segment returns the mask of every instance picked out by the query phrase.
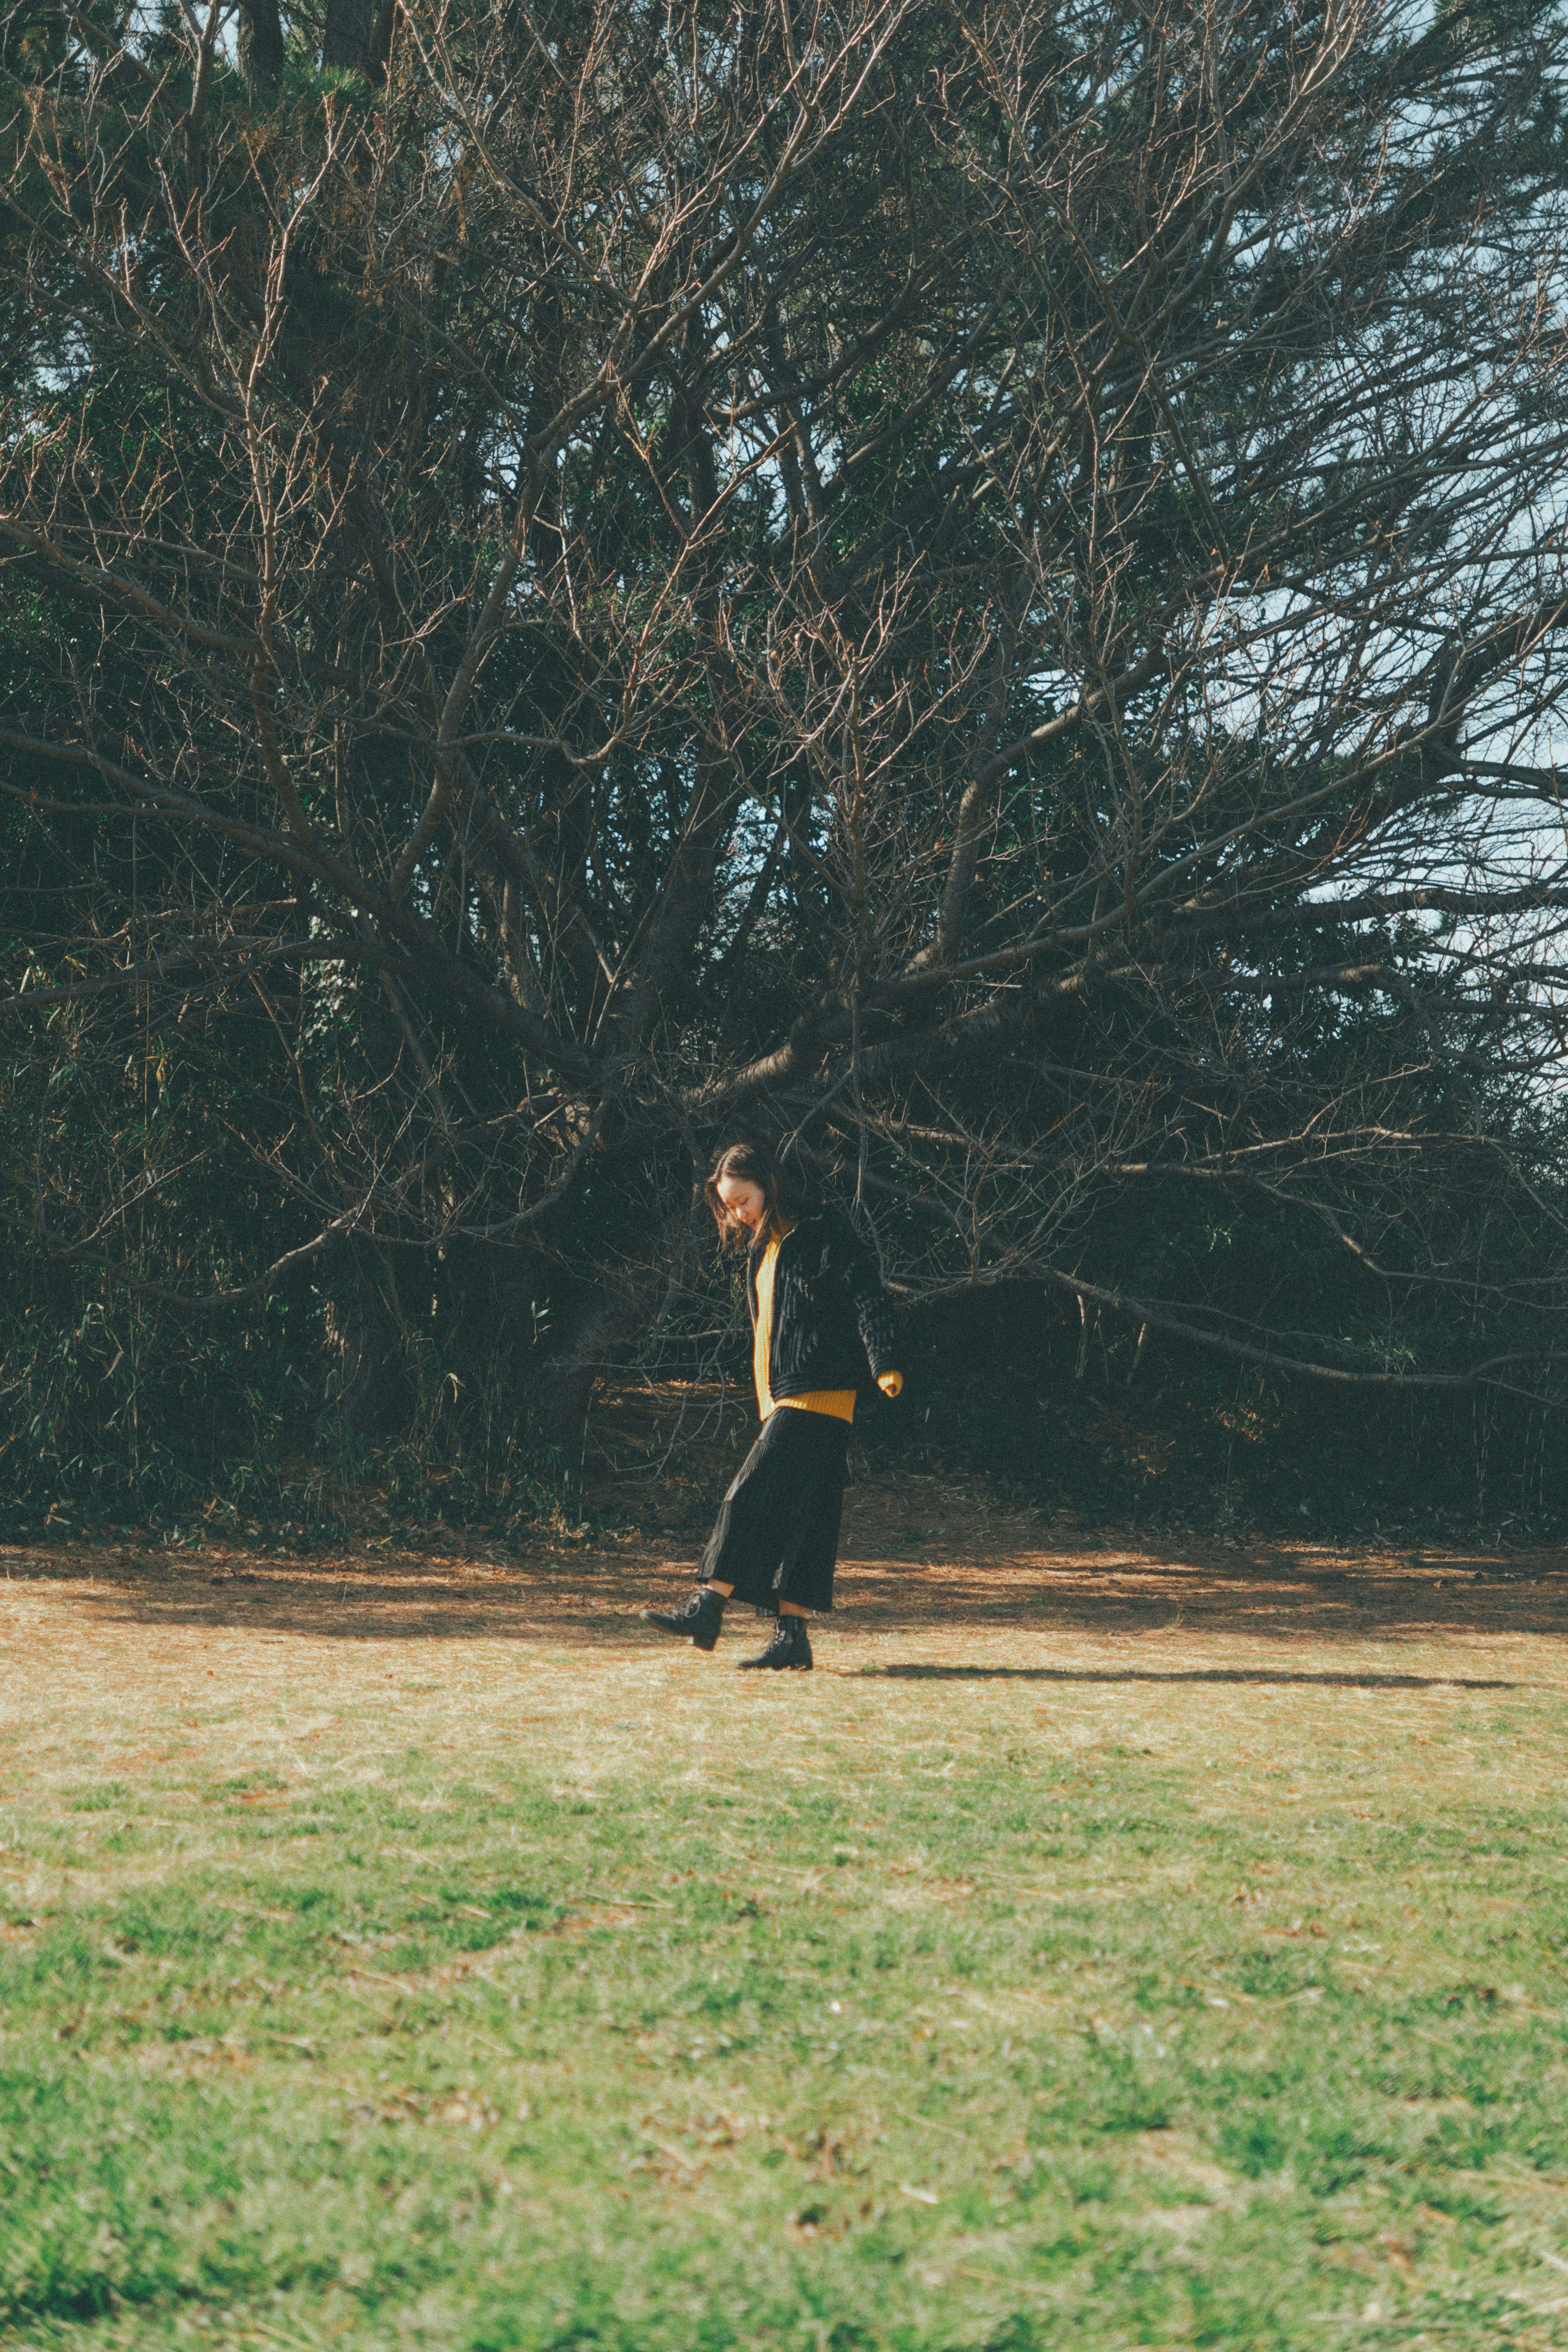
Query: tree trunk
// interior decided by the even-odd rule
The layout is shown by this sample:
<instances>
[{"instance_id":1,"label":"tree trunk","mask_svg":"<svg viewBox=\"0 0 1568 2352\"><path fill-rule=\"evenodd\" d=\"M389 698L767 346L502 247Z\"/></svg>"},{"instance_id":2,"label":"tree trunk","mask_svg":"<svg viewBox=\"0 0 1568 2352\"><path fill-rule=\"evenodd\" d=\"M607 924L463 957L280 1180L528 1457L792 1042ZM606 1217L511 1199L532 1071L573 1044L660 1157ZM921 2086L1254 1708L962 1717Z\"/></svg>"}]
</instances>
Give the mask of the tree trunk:
<instances>
[{"instance_id":1,"label":"tree trunk","mask_svg":"<svg viewBox=\"0 0 1568 2352\"><path fill-rule=\"evenodd\" d=\"M281 82L285 48L277 0L243 0L239 12L238 56L241 73L253 87L261 90L276 90Z\"/></svg>"},{"instance_id":2,"label":"tree trunk","mask_svg":"<svg viewBox=\"0 0 1568 2352\"><path fill-rule=\"evenodd\" d=\"M566 1319L566 1327L545 1368L539 1393L540 1425L548 1441L559 1446L575 1443L580 1436L594 1382L616 1344L637 1319L641 1300L632 1291L603 1282L582 1291Z\"/></svg>"},{"instance_id":3,"label":"tree trunk","mask_svg":"<svg viewBox=\"0 0 1568 2352\"><path fill-rule=\"evenodd\" d=\"M437 1334L444 1365L453 1368L465 1386L493 1381L511 1390L527 1377L528 1358L533 1345L535 1301L547 1296L549 1276L544 1255L537 1245L460 1242L446 1253L440 1285L442 1308Z\"/></svg>"},{"instance_id":4,"label":"tree trunk","mask_svg":"<svg viewBox=\"0 0 1568 2352\"><path fill-rule=\"evenodd\" d=\"M363 1441L375 1442L392 1435L407 1423L411 1402L401 1337L371 1271L356 1262L353 1286L345 1296L329 1300L326 1323L329 1371L336 1375L335 1412L343 1427Z\"/></svg>"},{"instance_id":5,"label":"tree trunk","mask_svg":"<svg viewBox=\"0 0 1568 2352\"><path fill-rule=\"evenodd\" d=\"M321 56L321 67L344 68L363 72L369 66L375 19L375 0L329 0Z\"/></svg>"},{"instance_id":6,"label":"tree trunk","mask_svg":"<svg viewBox=\"0 0 1568 2352\"><path fill-rule=\"evenodd\" d=\"M367 73L371 84L380 87L387 79L393 34L396 21L398 0L381 0L376 15L366 63Z\"/></svg>"}]
</instances>

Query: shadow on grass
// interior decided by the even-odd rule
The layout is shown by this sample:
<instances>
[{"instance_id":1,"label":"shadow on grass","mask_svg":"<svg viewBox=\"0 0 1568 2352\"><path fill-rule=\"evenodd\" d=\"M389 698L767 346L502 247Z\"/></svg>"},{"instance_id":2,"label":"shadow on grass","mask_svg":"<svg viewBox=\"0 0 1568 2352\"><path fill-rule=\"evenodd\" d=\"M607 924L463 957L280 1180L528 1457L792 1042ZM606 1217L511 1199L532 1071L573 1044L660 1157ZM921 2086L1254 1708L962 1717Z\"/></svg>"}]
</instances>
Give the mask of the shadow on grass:
<instances>
[{"instance_id":1,"label":"shadow on grass","mask_svg":"<svg viewBox=\"0 0 1568 2352\"><path fill-rule=\"evenodd\" d=\"M1016 1679L1081 1684L1159 1684L1297 1685L1335 1688L1404 1689L1449 1688L1481 1691L1513 1691L1530 1686L1507 1680L1484 1680L1450 1675L1421 1676L1346 1671L1299 1672L1283 1669L1193 1669L1167 1671L1052 1667L1023 1667L910 1663L862 1667L850 1671L862 1678L919 1680Z\"/></svg>"},{"instance_id":2,"label":"shadow on grass","mask_svg":"<svg viewBox=\"0 0 1568 2352\"><path fill-rule=\"evenodd\" d=\"M1012 1678L1067 1684L1315 1685L1323 1688L1500 1692L1534 1687L1527 1682L1340 1668L1000 1665L953 1657L968 1641L1006 1639L990 1655L1057 1656L1051 1637L1181 1634L1183 1648L1239 1635L1249 1643L1447 1643L1482 1634L1562 1640L1568 1632L1561 1550L1530 1556L1531 1577L1477 1552L1407 1557L1308 1549L1218 1560L1187 1551L1062 1549L1050 1528L967 1523L954 1529L947 1559L868 1556L863 1547L898 1505L869 1496L842 1561L847 1633L909 1645L930 1633L951 1661L866 1665L862 1673L918 1679ZM493 1552L454 1537L449 1550L287 1555L215 1538L200 1549L0 1547L0 1570L16 1588L76 1585L83 1618L110 1624L293 1636L343 1644L468 1641L527 1643L530 1649L667 1657L670 1646L636 1621L641 1607L688 1588L699 1561L682 1536L567 1547L542 1539L527 1551Z\"/></svg>"}]
</instances>

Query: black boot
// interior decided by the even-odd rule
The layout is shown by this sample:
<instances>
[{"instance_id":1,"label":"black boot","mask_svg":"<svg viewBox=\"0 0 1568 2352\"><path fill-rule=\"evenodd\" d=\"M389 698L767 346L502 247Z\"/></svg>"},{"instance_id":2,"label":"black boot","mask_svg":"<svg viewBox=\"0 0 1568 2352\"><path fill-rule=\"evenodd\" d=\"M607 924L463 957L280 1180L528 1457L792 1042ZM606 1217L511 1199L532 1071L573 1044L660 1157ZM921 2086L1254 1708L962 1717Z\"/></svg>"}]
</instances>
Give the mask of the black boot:
<instances>
[{"instance_id":1,"label":"black boot","mask_svg":"<svg viewBox=\"0 0 1568 2352\"><path fill-rule=\"evenodd\" d=\"M741 1670L757 1669L811 1671L814 1664L804 1618L792 1614L779 1616L770 1644L759 1654L740 1661Z\"/></svg>"},{"instance_id":2,"label":"black boot","mask_svg":"<svg viewBox=\"0 0 1568 2352\"><path fill-rule=\"evenodd\" d=\"M698 1650L710 1653L716 1645L723 1622L723 1598L706 1586L700 1586L681 1609L664 1611L646 1609L642 1612L644 1622L677 1637L691 1639Z\"/></svg>"}]
</instances>

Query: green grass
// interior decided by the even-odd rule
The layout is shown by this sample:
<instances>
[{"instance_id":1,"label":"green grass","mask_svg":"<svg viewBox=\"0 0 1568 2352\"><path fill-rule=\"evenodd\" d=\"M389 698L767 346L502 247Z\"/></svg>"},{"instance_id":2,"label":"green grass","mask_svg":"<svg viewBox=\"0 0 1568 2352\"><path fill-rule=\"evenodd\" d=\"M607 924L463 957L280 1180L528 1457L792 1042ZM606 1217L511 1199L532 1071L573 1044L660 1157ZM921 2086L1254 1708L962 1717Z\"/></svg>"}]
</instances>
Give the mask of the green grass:
<instances>
[{"instance_id":1,"label":"green grass","mask_svg":"<svg viewBox=\"0 0 1568 2352\"><path fill-rule=\"evenodd\" d=\"M13 1748L0 1827L0 2333L21 2345L440 2347L440 2352L717 2352L765 2345L848 2352L1031 2352L1031 2347L1551 2345L1568 2339L1568 2084L1561 1701L1553 1696L1410 1698L1314 1690L1249 1759L1200 1688L1153 1694L1132 1717L1100 1694L828 1675L753 1693L719 1669L597 1655L531 1693L528 1721L494 1696L469 1720L430 1663L382 1699L287 1693L141 1720L142 1761L52 1781ZM314 1704L308 1770L293 1729Z\"/></svg>"}]
</instances>

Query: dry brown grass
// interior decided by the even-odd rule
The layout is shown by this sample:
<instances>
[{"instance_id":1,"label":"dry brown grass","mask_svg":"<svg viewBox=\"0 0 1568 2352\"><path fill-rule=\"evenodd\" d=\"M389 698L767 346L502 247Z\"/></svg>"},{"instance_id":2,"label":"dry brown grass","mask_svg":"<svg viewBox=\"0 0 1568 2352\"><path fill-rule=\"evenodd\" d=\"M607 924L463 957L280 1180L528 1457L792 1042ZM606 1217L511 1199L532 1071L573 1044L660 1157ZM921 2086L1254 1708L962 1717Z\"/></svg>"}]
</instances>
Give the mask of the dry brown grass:
<instances>
[{"instance_id":1,"label":"dry brown grass","mask_svg":"<svg viewBox=\"0 0 1568 2352\"><path fill-rule=\"evenodd\" d=\"M819 1633L817 1675L763 1688L727 1671L756 1629L739 1613L712 1660L661 1643L638 1623L641 1606L686 1584L695 1562L632 1538L600 1546L544 1542L520 1561L475 1550L347 1552L294 1560L216 1543L196 1552L5 1549L0 1601L0 1736L36 1793L56 1777L124 1779L174 1754L194 1768L274 1763L302 1770L324 1750L368 1768L387 1738L416 1738L469 1760L519 1738L557 1757L563 1775L694 1768L739 1739L758 1762L758 1743L874 1734L884 1755L929 1730L938 1687L944 1728L957 1741L1115 1739L1199 1766L1214 1804L1272 1811L1312 1800L1314 1770L1332 1756L1337 1794L1353 1760L1367 1801L1448 1772L1478 1788L1462 1748L1423 1748L1483 1706L1568 1688L1568 1558L1428 1548L1412 1555L1298 1543L1171 1546L1086 1539L930 1477L851 1490L837 1613ZM1501 1789L1535 1789L1566 1759L1555 1739L1491 1773Z\"/></svg>"}]
</instances>

